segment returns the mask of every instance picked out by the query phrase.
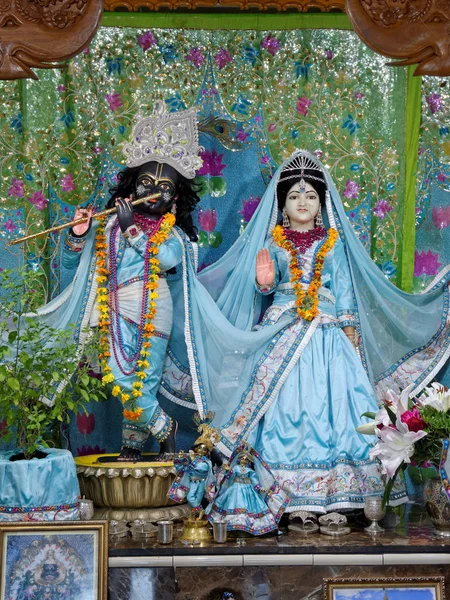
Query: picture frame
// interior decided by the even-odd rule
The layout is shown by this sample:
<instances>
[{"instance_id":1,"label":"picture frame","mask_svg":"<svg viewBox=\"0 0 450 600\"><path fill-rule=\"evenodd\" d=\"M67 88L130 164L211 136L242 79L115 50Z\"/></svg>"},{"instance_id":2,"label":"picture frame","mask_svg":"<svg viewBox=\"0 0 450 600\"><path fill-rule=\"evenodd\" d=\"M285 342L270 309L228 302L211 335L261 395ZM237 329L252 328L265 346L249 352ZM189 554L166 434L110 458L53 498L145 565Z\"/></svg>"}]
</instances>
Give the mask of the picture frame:
<instances>
[{"instance_id":1,"label":"picture frame","mask_svg":"<svg viewBox=\"0 0 450 600\"><path fill-rule=\"evenodd\" d=\"M51 522L18 522L0 523L0 600L10 600L10 598L41 597L41 592L56 598L63 597L68 600L107 600L108 540L108 521L55 521Z\"/></svg>"},{"instance_id":2,"label":"picture frame","mask_svg":"<svg viewBox=\"0 0 450 600\"><path fill-rule=\"evenodd\" d=\"M423 577L412 577L408 578L402 577L356 578L336 578L324 579L323 588L323 600L445 600L445 578L438 576Z\"/></svg>"}]
</instances>

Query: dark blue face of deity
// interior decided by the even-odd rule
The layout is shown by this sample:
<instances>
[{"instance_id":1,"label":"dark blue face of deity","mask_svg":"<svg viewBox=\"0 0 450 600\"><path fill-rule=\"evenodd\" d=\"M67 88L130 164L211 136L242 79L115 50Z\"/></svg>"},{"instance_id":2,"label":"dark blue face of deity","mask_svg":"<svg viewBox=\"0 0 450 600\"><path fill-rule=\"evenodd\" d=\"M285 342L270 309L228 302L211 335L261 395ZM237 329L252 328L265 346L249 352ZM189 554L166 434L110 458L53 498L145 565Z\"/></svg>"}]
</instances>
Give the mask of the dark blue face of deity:
<instances>
[{"instance_id":1,"label":"dark blue face of deity","mask_svg":"<svg viewBox=\"0 0 450 600\"><path fill-rule=\"evenodd\" d=\"M51 583L60 578L60 574L58 564L52 563L44 563L42 568L42 572L41 579L47 583Z\"/></svg>"},{"instance_id":2,"label":"dark blue face of deity","mask_svg":"<svg viewBox=\"0 0 450 600\"><path fill-rule=\"evenodd\" d=\"M141 166L138 172L136 181L135 198L138 199L153 194L160 193L161 197L155 201L148 201L136 206L135 210L145 215L162 215L170 211L176 195L180 176L174 168L169 165L156 162L148 162Z\"/></svg>"}]
</instances>

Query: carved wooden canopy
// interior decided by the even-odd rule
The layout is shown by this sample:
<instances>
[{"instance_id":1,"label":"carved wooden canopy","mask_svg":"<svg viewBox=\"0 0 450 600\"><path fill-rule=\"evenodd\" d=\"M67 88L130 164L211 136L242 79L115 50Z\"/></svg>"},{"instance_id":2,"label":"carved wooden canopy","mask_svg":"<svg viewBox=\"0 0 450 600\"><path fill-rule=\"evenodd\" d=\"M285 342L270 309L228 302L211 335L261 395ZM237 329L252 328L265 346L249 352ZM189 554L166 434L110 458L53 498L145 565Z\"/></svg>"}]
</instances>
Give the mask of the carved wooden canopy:
<instances>
[{"instance_id":1,"label":"carved wooden canopy","mask_svg":"<svg viewBox=\"0 0 450 600\"><path fill-rule=\"evenodd\" d=\"M53 63L72 57L82 51L89 43L98 28L103 9L103 0L0 0L0 79L37 78L31 68L54 68L62 65Z\"/></svg>"},{"instance_id":2,"label":"carved wooden canopy","mask_svg":"<svg viewBox=\"0 0 450 600\"><path fill-rule=\"evenodd\" d=\"M306 12L312 9L318 9L324 12L328 12L334 10L345 11L345 0L105 0L105 11L115 11L121 9L125 9L129 11L137 11L145 7L145 8L156 11L162 9L166 9L175 10L181 8L193 10L208 9L215 11L225 8L229 9L244 10L257 9L262 12L271 9L284 10L293 9L302 12Z\"/></svg>"},{"instance_id":3,"label":"carved wooden canopy","mask_svg":"<svg viewBox=\"0 0 450 600\"><path fill-rule=\"evenodd\" d=\"M446 76L450 75L450 0L347 0L347 12L357 34L373 50L390 58L401 59L393 65L418 64L415 75L433 75Z\"/></svg>"}]
</instances>

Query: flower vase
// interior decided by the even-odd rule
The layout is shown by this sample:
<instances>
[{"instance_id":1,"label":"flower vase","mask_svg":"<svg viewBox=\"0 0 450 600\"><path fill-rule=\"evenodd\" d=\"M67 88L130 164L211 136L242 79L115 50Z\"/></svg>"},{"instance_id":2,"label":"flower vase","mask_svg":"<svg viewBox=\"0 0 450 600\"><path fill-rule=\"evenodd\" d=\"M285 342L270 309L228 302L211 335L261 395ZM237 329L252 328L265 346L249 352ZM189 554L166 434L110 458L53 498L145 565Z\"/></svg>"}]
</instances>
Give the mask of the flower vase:
<instances>
[{"instance_id":1,"label":"flower vase","mask_svg":"<svg viewBox=\"0 0 450 600\"><path fill-rule=\"evenodd\" d=\"M450 501L440 478L439 476L426 481L424 488L424 497L426 509L435 529L437 535L445 537L450 537Z\"/></svg>"}]
</instances>

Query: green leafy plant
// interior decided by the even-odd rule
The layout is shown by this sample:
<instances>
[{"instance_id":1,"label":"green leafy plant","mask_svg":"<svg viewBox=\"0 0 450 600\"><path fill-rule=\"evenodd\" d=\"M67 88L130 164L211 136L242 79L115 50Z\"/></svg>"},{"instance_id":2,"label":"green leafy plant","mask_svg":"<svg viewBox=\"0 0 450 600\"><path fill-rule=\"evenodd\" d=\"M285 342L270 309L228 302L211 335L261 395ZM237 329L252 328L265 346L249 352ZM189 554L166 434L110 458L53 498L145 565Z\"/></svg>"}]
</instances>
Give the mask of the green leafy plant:
<instances>
[{"instance_id":1,"label":"green leafy plant","mask_svg":"<svg viewBox=\"0 0 450 600\"><path fill-rule=\"evenodd\" d=\"M36 298L34 282L36 275L31 269L22 268L17 270L4 270L0 276L0 420L4 418L1 434L3 441L12 442L20 451L20 458L28 459L39 455L40 451L55 444L55 432L70 421L70 412L85 411L87 402L104 400L105 395L101 381L90 374L90 366L85 358L78 356L77 347L73 340L73 329L57 329L37 318L33 302ZM85 355L97 355L98 335L91 329L84 350Z\"/></svg>"}]
</instances>

